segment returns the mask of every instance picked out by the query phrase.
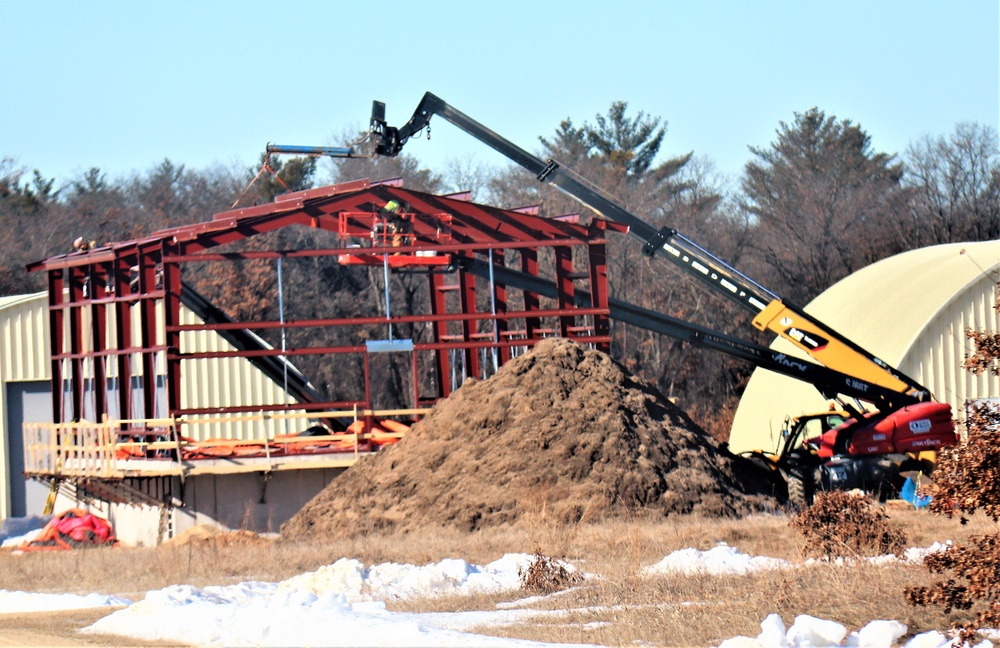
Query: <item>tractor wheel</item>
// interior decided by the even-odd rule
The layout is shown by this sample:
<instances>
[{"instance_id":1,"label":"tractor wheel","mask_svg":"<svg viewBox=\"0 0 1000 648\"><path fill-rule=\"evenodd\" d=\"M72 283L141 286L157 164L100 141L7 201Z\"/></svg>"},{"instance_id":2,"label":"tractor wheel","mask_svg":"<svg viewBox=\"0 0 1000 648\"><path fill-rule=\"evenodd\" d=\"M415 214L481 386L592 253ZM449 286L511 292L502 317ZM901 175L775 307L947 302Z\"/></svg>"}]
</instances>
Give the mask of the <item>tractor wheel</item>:
<instances>
[{"instance_id":1,"label":"tractor wheel","mask_svg":"<svg viewBox=\"0 0 1000 648\"><path fill-rule=\"evenodd\" d=\"M815 480L812 471L795 468L793 469L782 470L781 474L787 484L788 498L787 503L791 506L797 509L804 509L812 504L815 492Z\"/></svg>"}]
</instances>

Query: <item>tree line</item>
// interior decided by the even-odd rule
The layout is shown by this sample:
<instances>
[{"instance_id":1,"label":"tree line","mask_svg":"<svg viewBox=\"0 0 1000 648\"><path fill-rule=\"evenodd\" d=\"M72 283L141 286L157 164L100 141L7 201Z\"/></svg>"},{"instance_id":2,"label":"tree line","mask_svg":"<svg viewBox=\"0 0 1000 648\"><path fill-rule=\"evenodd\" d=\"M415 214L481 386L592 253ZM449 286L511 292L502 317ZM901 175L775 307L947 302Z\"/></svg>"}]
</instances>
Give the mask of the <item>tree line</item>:
<instances>
[{"instance_id":1,"label":"tree line","mask_svg":"<svg viewBox=\"0 0 1000 648\"><path fill-rule=\"evenodd\" d=\"M616 101L603 113L577 124L568 118L537 142L537 155L558 160L617 198L626 208L655 226L671 226L788 301L802 306L841 278L875 261L912 249L948 242L990 240L1000 237L1000 154L996 130L976 123L959 123L951 133L916 138L901 155L875 150L862 126L812 108L779 125L768 147L749 147L750 158L738 178L721 177L707 158L689 153L674 157L662 156L668 123L661 117L630 111L628 102ZM150 170L111 180L96 166L60 187L39 170L28 170L9 157L0 160L0 296L44 290L44 275L26 273L24 264L69 250L76 235L101 243L139 238L161 228L203 221L235 205L269 202L280 193L356 179L404 177L407 188L439 193L471 190L475 201L507 208L538 204L544 217L579 212L581 206L514 166L492 167L455 159L440 170L427 169L406 152L398 157L328 161L305 158L271 159L269 167L191 169L167 159ZM724 437L752 367L639 329L614 325L612 356L654 382L716 436ZM766 344L771 341L752 331L750 316L731 303L713 297L680 272L644 257L636 241L616 236L609 243L609 284L612 297ZM284 288L299 298L280 305L288 319L360 315L382 310L382 272L349 273L327 258L301 260L285 269ZM273 262L247 261L237 264L207 264L185 279L237 319L277 319L279 293ZM323 245L324 232L288 229L243 241L245 249L289 249ZM344 397L353 368L306 360L302 369L333 399ZM388 289L403 311L420 312L427 299L425 283L413 277L392 276ZM402 403L410 378L404 367L388 367L382 390ZM298 347L337 344L336 331L296 331ZM419 341L427 332L416 327L403 333ZM356 133L344 132L343 144L357 139Z\"/></svg>"}]
</instances>

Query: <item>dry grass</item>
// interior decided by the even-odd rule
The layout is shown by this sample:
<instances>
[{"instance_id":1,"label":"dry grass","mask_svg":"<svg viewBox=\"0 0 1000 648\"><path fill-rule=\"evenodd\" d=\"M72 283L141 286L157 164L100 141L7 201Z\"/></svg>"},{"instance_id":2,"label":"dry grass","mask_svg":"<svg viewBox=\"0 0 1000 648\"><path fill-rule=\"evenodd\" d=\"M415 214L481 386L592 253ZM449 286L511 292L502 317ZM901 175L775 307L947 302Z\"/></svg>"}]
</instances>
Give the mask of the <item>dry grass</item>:
<instances>
[{"instance_id":1,"label":"dry grass","mask_svg":"<svg viewBox=\"0 0 1000 648\"><path fill-rule=\"evenodd\" d=\"M636 520L562 526L537 518L524 525L468 534L443 529L432 533L369 536L352 540L296 542L227 541L215 539L151 549L121 548L14 555L0 552L0 589L75 593L98 592L140 598L145 591L182 583L202 586L252 580L276 581L326 565L346 556L371 564L389 561L425 564L454 556L482 565L510 552L532 553L537 546L548 556L568 559L583 571L600 576L573 589L530 604L532 608L569 611L517 626L481 629L482 633L550 641L623 645L638 641L654 645L711 645L736 635L757 636L760 622L768 613L777 612L789 623L799 613L834 619L855 630L874 618L897 619L909 625L911 633L950 627L950 620L937 610L908 607L903 598L904 587L930 582L926 570L918 566L824 566L729 577L689 576L639 577L639 569L684 546L707 550L723 541L746 553L802 561L804 544L785 516L756 516L739 519L706 519L689 516L654 522ZM968 526L920 511L890 511L891 518L906 528L912 546L927 546L934 541L963 540L971 532L982 532L975 520ZM497 603L528 595L519 594L395 602L390 609L418 611L491 610Z\"/></svg>"}]
</instances>

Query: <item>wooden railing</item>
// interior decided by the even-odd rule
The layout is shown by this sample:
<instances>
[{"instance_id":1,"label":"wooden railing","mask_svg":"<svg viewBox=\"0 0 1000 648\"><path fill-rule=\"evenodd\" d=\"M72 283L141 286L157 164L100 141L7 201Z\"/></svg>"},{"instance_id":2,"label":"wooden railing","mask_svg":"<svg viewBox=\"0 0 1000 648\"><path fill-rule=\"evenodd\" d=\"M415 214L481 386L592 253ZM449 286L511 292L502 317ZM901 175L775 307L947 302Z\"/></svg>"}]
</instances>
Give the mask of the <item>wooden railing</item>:
<instances>
[{"instance_id":1,"label":"wooden railing","mask_svg":"<svg viewBox=\"0 0 1000 648\"><path fill-rule=\"evenodd\" d=\"M300 413L261 413L220 417L202 417L159 419L108 420L100 423L85 421L69 423L23 423L25 472L32 476L60 477L121 478L127 471L140 469L143 461L158 466L174 464L178 473L182 472L181 462L215 458L262 457L269 460L275 456L353 452L356 457L365 445L376 441L399 440L405 433L382 430L377 432L356 424L352 433L309 436L295 435L240 439L211 439L195 441L178 432L183 427L196 430L197 426L230 422L265 421L302 418L317 419L337 418L360 421L398 416L421 417L430 409L397 409L393 410L352 410Z\"/></svg>"},{"instance_id":2,"label":"wooden railing","mask_svg":"<svg viewBox=\"0 0 1000 648\"><path fill-rule=\"evenodd\" d=\"M116 473L114 464L115 456L114 443L118 428L113 431L109 423L93 423L84 421L71 423L27 423L23 425L25 461L25 472L34 475L58 476L63 475L83 475L95 477L113 477Z\"/></svg>"}]
</instances>

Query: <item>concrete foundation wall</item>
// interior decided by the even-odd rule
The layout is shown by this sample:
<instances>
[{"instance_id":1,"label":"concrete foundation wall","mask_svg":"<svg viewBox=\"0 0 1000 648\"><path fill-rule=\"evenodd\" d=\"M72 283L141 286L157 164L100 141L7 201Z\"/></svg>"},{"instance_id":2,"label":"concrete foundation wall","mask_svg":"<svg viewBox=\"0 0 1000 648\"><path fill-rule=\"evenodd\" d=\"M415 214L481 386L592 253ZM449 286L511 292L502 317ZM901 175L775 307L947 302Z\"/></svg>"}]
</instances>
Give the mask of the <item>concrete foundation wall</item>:
<instances>
[{"instance_id":1,"label":"concrete foundation wall","mask_svg":"<svg viewBox=\"0 0 1000 648\"><path fill-rule=\"evenodd\" d=\"M161 536L161 509L157 507L101 503L87 506L61 494L57 501L56 513L75 507L85 508L109 520L122 544L133 546L154 546L197 525L209 525L231 530L244 529L260 533L278 532L282 523L289 519L345 469L309 469L275 472L265 480L260 473L188 477L183 488L185 506L169 510L165 534Z\"/></svg>"}]
</instances>

